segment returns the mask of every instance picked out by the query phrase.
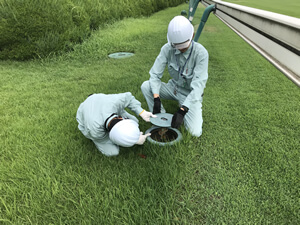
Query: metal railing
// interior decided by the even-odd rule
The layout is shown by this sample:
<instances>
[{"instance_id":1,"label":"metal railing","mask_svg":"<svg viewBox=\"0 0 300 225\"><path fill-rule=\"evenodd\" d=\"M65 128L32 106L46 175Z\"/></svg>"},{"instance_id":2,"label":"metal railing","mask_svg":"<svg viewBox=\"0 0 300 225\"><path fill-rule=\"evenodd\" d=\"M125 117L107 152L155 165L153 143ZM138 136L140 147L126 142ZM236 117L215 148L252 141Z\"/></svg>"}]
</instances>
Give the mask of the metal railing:
<instances>
[{"instance_id":1,"label":"metal railing","mask_svg":"<svg viewBox=\"0 0 300 225\"><path fill-rule=\"evenodd\" d=\"M298 86L300 87L300 19L271 12L248 7L216 0L202 0L201 3L207 7L214 5L214 14L242 38L276 67Z\"/></svg>"}]
</instances>

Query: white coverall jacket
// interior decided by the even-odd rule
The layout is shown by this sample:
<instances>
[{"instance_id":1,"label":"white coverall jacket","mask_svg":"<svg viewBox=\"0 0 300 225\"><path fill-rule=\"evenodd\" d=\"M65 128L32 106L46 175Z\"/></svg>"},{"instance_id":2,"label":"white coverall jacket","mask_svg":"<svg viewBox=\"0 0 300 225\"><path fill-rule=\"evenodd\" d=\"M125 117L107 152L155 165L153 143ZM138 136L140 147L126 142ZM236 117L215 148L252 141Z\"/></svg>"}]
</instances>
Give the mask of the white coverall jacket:
<instances>
[{"instance_id":1,"label":"white coverall jacket","mask_svg":"<svg viewBox=\"0 0 300 225\"><path fill-rule=\"evenodd\" d=\"M154 99L153 94L159 94L161 99L166 99L177 100L181 106L184 105L190 109L184 118L184 124L187 130L194 136L200 136L202 133L202 99L204 90L208 77L208 60L209 56L207 50L199 43L193 41L186 52L182 53L178 50L174 48L168 43L163 46L150 71L150 79L142 84L141 89L149 107L149 111L153 111ZM166 65L171 78L167 84L161 81ZM162 104L162 106L162 113L166 112Z\"/></svg>"},{"instance_id":2,"label":"white coverall jacket","mask_svg":"<svg viewBox=\"0 0 300 225\"><path fill-rule=\"evenodd\" d=\"M106 120L114 113L120 116L135 120L138 124L138 119L134 116L125 111L127 107L138 115L143 111L141 104L129 91L125 93L115 94L94 94L90 96L82 103L80 105L77 112L76 118L78 122L78 128L86 138L91 139L94 143L99 151L101 151L104 155L109 156L119 155L119 146L113 143L109 138L109 133L107 129L107 124L105 124Z\"/></svg>"}]
</instances>

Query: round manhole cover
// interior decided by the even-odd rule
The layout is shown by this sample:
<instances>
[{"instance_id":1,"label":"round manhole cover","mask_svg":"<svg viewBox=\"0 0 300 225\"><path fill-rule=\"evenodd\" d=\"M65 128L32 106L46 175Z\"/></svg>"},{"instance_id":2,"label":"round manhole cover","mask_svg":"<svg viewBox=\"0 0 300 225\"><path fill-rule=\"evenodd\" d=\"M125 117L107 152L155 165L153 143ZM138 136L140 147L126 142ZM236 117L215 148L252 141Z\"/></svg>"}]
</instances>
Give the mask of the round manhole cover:
<instances>
[{"instance_id":1,"label":"round manhole cover","mask_svg":"<svg viewBox=\"0 0 300 225\"><path fill-rule=\"evenodd\" d=\"M111 58L117 59L130 57L134 55L134 53L126 52L116 52L118 53L114 53L107 55Z\"/></svg>"}]
</instances>

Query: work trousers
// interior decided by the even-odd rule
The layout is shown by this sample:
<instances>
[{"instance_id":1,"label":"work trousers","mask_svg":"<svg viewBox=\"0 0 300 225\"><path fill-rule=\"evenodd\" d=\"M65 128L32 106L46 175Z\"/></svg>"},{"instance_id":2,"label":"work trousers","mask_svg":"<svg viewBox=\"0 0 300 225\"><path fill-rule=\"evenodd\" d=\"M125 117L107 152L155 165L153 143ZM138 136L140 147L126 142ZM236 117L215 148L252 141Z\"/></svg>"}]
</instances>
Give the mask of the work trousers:
<instances>
[{"instance_id":1,"label":"work trousers","mask_svg":"<svg viewBox=\"0 0 300 225\"><path fill-rule=\"evenodd\" d=\"M202 126L203 122L202 113L202 101L196 101L190 105L189 110L184 117L184 125L187 130L194 136L198 137L201 136L202 132ZM183 93L176 92L178 93L175 92L176 88L171 82L166 83L162 82L159 94L161 99L176 100L179 104L181 106L186 98L188 96L181 94ZM149 111L153 112L154 100L153 93L152 93L149 81L144 81L141 87L141 90L145 98L148 105ZM166 111L162 103L161 106L161 113L165 113Z\"/></svg>"}]
</instances>

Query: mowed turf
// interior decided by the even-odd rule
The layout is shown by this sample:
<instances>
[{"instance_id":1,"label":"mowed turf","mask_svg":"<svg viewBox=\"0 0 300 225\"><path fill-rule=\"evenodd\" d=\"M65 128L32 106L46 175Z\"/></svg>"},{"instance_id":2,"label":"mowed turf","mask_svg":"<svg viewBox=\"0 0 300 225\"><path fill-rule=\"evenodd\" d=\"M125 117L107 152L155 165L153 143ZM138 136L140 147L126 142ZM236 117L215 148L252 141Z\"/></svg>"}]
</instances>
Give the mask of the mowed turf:
<instances>
[{"instance_id":1,"label":"mowed turf","mask_svg":"<svg viewBox=\"0 0 300 225\"><path fill-rule=\"evenodd\" d=\"M74 51L59 57L26 62L0 61L0 138L0 222L6 224L222 224L299 224L299 181L300 93L299 88L268 62L212 14L209 19L199 40L207 49L210 55L208 80L203 103L203 135L199 138L191 137L182 127L183 139L177 146L159 147L149 143L131 148L122 148L119 157L108 158L98 152L94 145L79 132L75 117L78 106L90 93L117 93L129 91L142 102L142 106L148 109L139 87L143 81L149 79L148 72L166 39L167 26L170 20L182 10L188 8L186 4L157 13L148 18L123 20L93 33L89 40L75 47ZM107 54L119 51L128 51L136 53L134 57L120 60L108 59ZM177 109L177 103L164 101L168 113L174 113ZM200 7L196 13L194 24L199 23L204 7ZM152 125L139 119L141 131L145 131ZM169 78L166 71L163 78L166 82Z\"/></svg>"},{"instance_id":2,"label":"mowed turf","mask_svg":"<svg viewBox=\"0 0 300 225\"><path fill-rule=\"evenodd\" d=\"M237 4L251 7L269 11L294 17L300 18L300 10L298 10L300 7L300 1L296 0L287 0L283 1L279 0L265 0L261 1L257 0L226 0L226 2L234 3Z\"/></svg>"}]
</instances>

